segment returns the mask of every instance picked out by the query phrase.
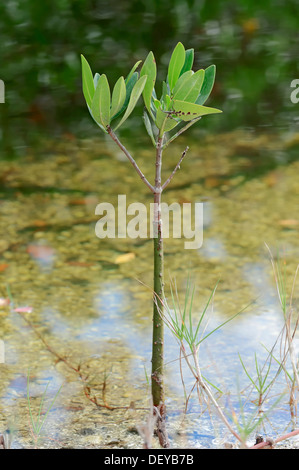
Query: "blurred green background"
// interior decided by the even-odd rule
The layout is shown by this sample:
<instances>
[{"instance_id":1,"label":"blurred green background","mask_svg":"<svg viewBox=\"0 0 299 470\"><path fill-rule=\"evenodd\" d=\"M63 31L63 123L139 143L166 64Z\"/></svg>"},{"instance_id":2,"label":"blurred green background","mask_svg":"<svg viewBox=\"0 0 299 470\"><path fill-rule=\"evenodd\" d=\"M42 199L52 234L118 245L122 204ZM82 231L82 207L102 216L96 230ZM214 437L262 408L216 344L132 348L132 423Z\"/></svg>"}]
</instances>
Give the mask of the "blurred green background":
<instances>
[{"instance_id":1,"label":"blurred green background","mask_svg":"<svg viewBox=\"0 0 299 470\"><path fill-rule=\"evenodd\" d=\"M43 136L57 138L64 135L74 135L78 137L97 135L98 131L87 112L81 89L81 76L80 53L84 54L95 72L106 73L112 85L120 75L126 75L133 64L140 59L144 60L149 50L153 50L158 64L158 78L163 79L171 52L178 41L182 41L186 48L194 47L196 54L195 68L204 68L213 63L217 66L216 85L207 105L221 108L225 114L201 121L200 127L211 132L229 131L238 128L247 128L265 132L283 132L298 129L298 104L293 104L290 99L292 79L299 78L298 63L299 39L298 0L265 0L258 2L246 0L231 1L179 0L68 0L45 0L38 2L23 0L8 0L0 5L1 73L0 78L5 82L5 104L0 105L1 125L1 157L10 158L26 153L27 149ZM143 122L132 117L121 132L128 132L131 124L135 134L139 133ZM135 116L143 111L136 109Z\"/></svg>"}]
</instances>

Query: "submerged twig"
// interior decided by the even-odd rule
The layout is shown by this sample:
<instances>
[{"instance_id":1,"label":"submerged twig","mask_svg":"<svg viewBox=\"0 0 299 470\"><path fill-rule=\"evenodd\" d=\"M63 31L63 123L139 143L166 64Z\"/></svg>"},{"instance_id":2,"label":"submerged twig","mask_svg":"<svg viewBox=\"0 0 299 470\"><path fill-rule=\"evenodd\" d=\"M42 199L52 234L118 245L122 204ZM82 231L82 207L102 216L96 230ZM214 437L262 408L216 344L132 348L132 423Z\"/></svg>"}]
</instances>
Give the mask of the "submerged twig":
<instances>
[{"instance_id":1,"label":"submerged twig","mask_svg":"<svg viewBox=\"0 0 299 470\"><path fill-rule=\"evenodd\" d=\"M103 385L102 396L104 403L99 403L97 397L94 395L92 395L88 380L88 376L83 374L81 370L81 365L75 366L65 357L58 353L45 339L38 330L26 316L22 311L16 311L26 322L42 342L46 348L52 355L56 357L57 362L62 362L71 370L78 375L83 385L83 390L86 397L94 404L99 408L103 408L107 409L111 411L119 409L127 410L132 409L131 405L128 406L110 405L106 402L105 396L106 386L105 381ZM143 410L147 408L141 407L135 407L134 409Z\"/></svg>"}]
</instances>

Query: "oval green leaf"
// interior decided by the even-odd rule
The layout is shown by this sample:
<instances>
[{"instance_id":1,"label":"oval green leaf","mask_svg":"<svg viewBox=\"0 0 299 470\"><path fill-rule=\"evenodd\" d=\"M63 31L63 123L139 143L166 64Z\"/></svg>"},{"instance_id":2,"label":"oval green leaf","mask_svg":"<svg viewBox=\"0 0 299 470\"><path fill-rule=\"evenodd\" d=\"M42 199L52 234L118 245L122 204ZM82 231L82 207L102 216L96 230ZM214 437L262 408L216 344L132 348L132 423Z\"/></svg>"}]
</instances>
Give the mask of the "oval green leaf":
<instances>
[{"instance_id":1,"label":"oval green leaf","mask_svg":"<svg viewBox=\"0 0 299 470\"><path fill-rule=\"evenodd\" d=\"M173 116L178 118L184 121L189 121L203 115L221 113L223 112L219 109L207 107L183 101L177 100L173 100L173 108L175 112Z\"/></svg>"},{"instance_id":2,"label":"oval green leaf","mask_svg":"<svg viewBox=\"0 0 299 470\"><path fill-rule=\"evenodd\" d=\"M179 122L174 119L170 117L169 113L164 112L160 107L157 111L155 123L158 129L163 132L159 133L162 134L171 130L179 124Z\"/></svg>"},{"instance_id":3,"label":"oval green leaf","mask_svg":"<svg viewBox=\"0 0 299 470\"><path fill-rule=\"evenodd\" d=\"M209 97L214 85L216 72L216 68L215 65L212 65L205 69L204 81L203 82L202 88L198 97L196 101L196 104L201 105L203 105Z\"/></svg>"},{"instance_id":4,"label":"oval green leaf","mask_svg":"<svg viewBox=\"0 0 299 470\"><path fill-rule=\"evenodd\" d=\"M115 130L122 125L132 112L140 96L143 91L145 84L147 80L147 76L145 75L139 79L133 87L129 102L127 108L123 117L114 130Z\"/></svg>"},{"instance_id":5,"label":"oval green leaf","mask_svg":"<svg viewBox=\"0 0 299 470\"><path fill-rule=\"evenodd\" d=\"M149 135L154 146L156 146L156 144L153 130L151 122L149 117L146 111L144 111L143 117L145 126L148 134Z\"/></svg>"},{"instance_id":6,"label":"oval green leaf","mask_svg":"<svg viewBox=\"0 0 299 470\"><path fill-rule=\"evenodd\" d=\"M168 81L170 88L171 92L172 91L180 75L180 73L185 62L185 49L182 43L180 41L176 46L173 52L169 63L168 72Z\"/></svg>"},{"instance_id":7,"label":"oval green leaf","mask_svg":"<svg viewBox=\"0 0 299 470\"><path fill-rule=\"evenodd\" d=\"M115 119L121 115L126 108L127 108L132 91L138 79L138 73L134 71L131 77L127 83L125 79L126 91L126 97L124 103L122 107L113 117L113 119Z\"/></svg>"},{"instance_id":8,"label":"oval green leaf","mask_svg":"<svg viewBox=\"0 0 299 470\"><path fill-rule=\"evenodd\" d=\"M91 111L95 120L101 124L105 129L110 123L110 101L111 101L109 84L107 78L105 74L102 74L99 79L96 90L93 98L91 107Z\"/></svg>"},{"instance_id":9,"label":"oval green leaf","mask_svg":"<svg viewBox=\"0 0 299 470\"><path fill-rule=\"evenodd\" d=\"M181 92L181 90L185 88L188 81L194 73L194 72L190 70L191 71L186 71L185 73L180 76L176 83L176 84L173 89L173 96L176 96L177 93Z\"/></svg>"},{"instance_id":10,"label":"oval green leaf","mask_svg":"<svg viewBox=\"0 0 299 470\"><path fill-rule=\"evenodd\" d=\"M121 76L117 81L115 84L112 94L111 110L110 113L112 118L119 112L124 104L126 96L126 87L124 77Z\"/></svg>"},{"instance_id":11,"label":"oval green leaf","mask_svg":"<svg viewBox=\"0 0 299 470\"><path fill-rule=\"evenodd\" d=\"M126 84L129 82L135 71L139 65L142 61L140 60L141 61L137 61L135 65L133 66L131 70L127 76L125 80Z\"/></svg>"},{"instance_id":12,"label":"oval green leaf","mask_svg":"<svg viewBox=\"0 0 299 470\"><path fill-rule=\"evenodd\" d=\"M91 69L87 61L83 55L81 53L82 74L82 78L83 92L86 102L88 106L91 106L92 101L95 91L95 89L93 77Z\"/></svg>"},{"instance_id":13,"label":"oval green leaf","mask_svg":"<svg viewBox=\"0 0 299 470\"><path fill-rule=\"evenodd\" d=\"M96 89L98 83L99 77L100 79L100 75L99 73L95 73L93 80L94 82L94 88Z\"/></svg>"},{"instance_id":14,"label":"oval green leaf","mask_svg":"<svg viewBox=\"0 0 299 470\"><path fill-rule=\"evenodd\" d=\"M95 119L93 115L90 107L88 105L88 109L91 116L95 123L105 132L106 132L106 129Z\"/></svg>"},{"instance_id":15,"label":"oval green leaf","mask_svg":"<svg viewBox=\"0 0 299 470\"><path fill-rule=\"evenodd\" d=\"M147 57L144 63L140 72L140 77L147 75L147 80L143 90L143 97L145 105L151 116L151 105L152 93L155 85L157 69L156 71L156 64L153 52L150 52Z\"/></svg>"},{"instance_id":16,"label":"oval green leaf","mask_svg":"<svg viewBox=\"0 0 299 470\"><path fill-rule=\"evenodd\" d=\"M205 73L203 69L199 70L184 81L182 85L174 95L173 98L178 100L185 101L192 103L194 103L198 96L202 87L203 82ZM179 82L182 77L183 77L190 72L186 72L185 74L181 76L177 83Z\"/></svg>"},{"instance_id":17,"label":"oval green leaf","mask_svg":"<svg viewBox=\"0 0 299 470\"><path fill-rule=\"evenodd\" d=\"M185 62L180 73L180 75L181 75L187 71L191 70L193 65L194 57L194 49L187 49L185 53Z\"/></svg>"}]
</instances>

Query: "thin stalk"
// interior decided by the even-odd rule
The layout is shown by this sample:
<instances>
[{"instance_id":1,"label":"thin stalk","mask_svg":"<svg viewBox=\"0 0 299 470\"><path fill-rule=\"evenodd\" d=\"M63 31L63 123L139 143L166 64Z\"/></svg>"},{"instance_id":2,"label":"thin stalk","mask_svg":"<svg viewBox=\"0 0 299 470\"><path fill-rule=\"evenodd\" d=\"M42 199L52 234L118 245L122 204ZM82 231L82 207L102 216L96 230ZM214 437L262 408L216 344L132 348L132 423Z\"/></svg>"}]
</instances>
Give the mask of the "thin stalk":
<instances>
[{"instance_id":1,"label":"thin stalk","mask_svg":"<svg viewBox=\"0 0 299 470\"><path fill-rule=\"evenodd\" d=\"M183 343L181 341L181 350L183 354L185 360L190 370L196 379L198 395L200 401L200 390L202 390L205 401L208 404L207 398L213 404L220 418L225 425L228 429L241 444L244 445L242 438L238 435L232 427L221 409L207 383L203 380L200 369L198 359L198 346L193 345L192 350L192 354L195 368L192 366L186 353Z\"/></svg>"},{"instance_id":2,"label":"thin stalk","mask_svg":"<svg viewBox=\"0 0 299 470\"><path fill-rule=\"evenodd\" d=\"M162 162L163 142L163 136L158 138L156 150L156 163L155 180L154 203L154 218L153 222L154 238L154 283L153 316L152 360L151 388L152 392L153 404L158 415L157 424L157 432L161 446L165 448L169 447L169 443L165 423L166 414L164 392L164 323L161 314L161 308L163 311L164 283L163 236L162 231L161 204L161 196L162 192L161 177Z\"/></svg>"},{"instance_id":3,"label":"thin stalk","mask_svg":"<svg viewBox=\"0 0 299 470\"><path fill-rule=\"evenodd\" d=\"M207 396L214 406L219 416L228 429L234 436L237 440L239 440L244 446L244 443L242 439L235 431L230 424L223 412L221 408L218 404L216 400L207 383L203 381L200 370L198 359L198 348L194 344L193 349L193 355L194 361L197 377L197 382L199 386L202 390Z\"/></svg>"},{"instance_id":4,"label":"thin stalk","mask_svg":"<svg viewBox=\"0 0 299 470\"><path fill-rule=\"evenodd\" d=\"M127 157L133 166L143 182L147 185L150 190L150 191L154 193L155 189L153 186L147 179L143 173L138 166L135 160L134 159L125 147L119 140L115 133L113 131L110 126L107 126L107 132L108 132L110 136L122 151Z\"/></svg>"},{"instance_id":5,"label":"thin stalk","mask_svg":"<svg viewBox=\"0 0 299 470\"><path fill-rule=\"evenodd\" d=\"M190 121L175 134L164 144L163 149L166 149L168 145L184 132L194 124L202 118L200 117Z\"/></svg>"},{"instance_id":6,"label":"thin stalk","mask_svg":"<svg viewBox=\"0 0 299 470\"><path fill-rule=\"evenodd\" d=\"M167 185L168 185L174 176L177 170L180 169L180 165L182 162L182 161L186 155L189 149L188 145L182 154L182 155L179 161L171 174L168 178L164 183L162 186L162 190L164 190Z\"/></svg>"},{"instance_id":7,"label":"thin stalk","mask_svg":"<svg viewBox=\"0 0 299 470\"><path fill-rule=\"evenodd\" d=\"M152 387L153 405L157 407L164 402L163 369L164 347L164 324L159 311L163 309L163 305L162 300L164 296L163 267L163 239L161 213L161 195L162 191L161 186L162 149L163 138L160 137L157 142L156 157L155 189L154 196L154 218L153 222L154 226L154 297L153 310L153 333L152 356Z\"/></svg>"},{"instance_id":8,"label":"thin stalk","mask_svg":"<svg viewBox=\"0 0 299 470\"><path fill-rule=\"evenodd\" d=\"M154 248L154 281L153 304L153 326L152 349L152 362L151 385L153 404L155 410L158 415L158 433L160 442L163 447L169 446L165 425L165 419L166 413L164 401L164 385L163 381L164 367L164 329L163 314L164 280L163 239L162 229L161 206L161 197L163 189L168 185L180 167L180 165L188 150L188 146L184 151L178 163L171 174L162 186L161 178L162 162L162 157L164 141L164 128L167 118L165 118L164 124L160 130L156 145L155 182L154 186L148 181L129 152L119 140L109 125L106 130L110 136L127 157L142 180L154 195L154 218L153 222Z\"/></svg>"}]
</instances>

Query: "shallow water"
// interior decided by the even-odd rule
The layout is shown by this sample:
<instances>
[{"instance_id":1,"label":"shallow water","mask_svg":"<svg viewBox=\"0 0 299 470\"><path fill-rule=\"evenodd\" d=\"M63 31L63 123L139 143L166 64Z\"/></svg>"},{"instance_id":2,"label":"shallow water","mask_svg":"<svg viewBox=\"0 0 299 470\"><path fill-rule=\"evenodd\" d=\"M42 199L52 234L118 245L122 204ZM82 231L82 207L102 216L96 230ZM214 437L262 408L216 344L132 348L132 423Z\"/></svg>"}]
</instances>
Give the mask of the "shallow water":
<instances>
[{"instance_id":1,"label":"shallow water","mask_svg":"<svg viewBox=\"0 0 299 470\"><path fill-rule=\"evenodd\" d=\"M98 239L95 234L95 207L100 202L117 203L117 194L127 194L127 205L136 201L150 205L151 196L130 165L109 140L71 141L57 143L45 142L43 154L31 152L20 161L0 162L1 187L0 192L0 298L7 298L6 285L10 288L16 306L31 306L33 311L24 313L36 330L29 326L20 314L4 306L0 311L0 328L5 347L5 364L0 364L1 386L1 403L0 432L8 426L14 427L13 448L34 446L27 399L27 374L29 368L32 411L37 414L41 397L48 382L47 406L62 384L62 388L46 420L38 447L142 447L142 440L134 427L146 419L149 394L147 377L150 373L151 330L152 242L146 239ZM298 173L298 135L260 135L243 131L216 136L201 135L193 142L180 139L164 156L164 179L171 172L187 143L190 147L188 155L163 197L165 202L204 202L204 241L199 250L184 250L184 239L165 239L165 270L166 292L169 296L169 279L175 279L182 302L189 273L195 282L194 314L200 314L216 283L220 280L210 314L209 331L248 305L243 313L208 338L200 347L200 361L205 377L223 391L222 402L229 415L235 410L240 416L239 397L244 401L244 416L249 416L253 407L254 393L247 401L249 381L241 366L238 353L252 374L255 370L255 352L261 366L280 331L283 323L266 242L275 255L278 251L286 261L286 278L289 294L299 260ZM169 330L165 338L166 390L170 439L175 447L221 447L224 440L232 440L212 413L213 419L199 406L195 391L189 401L186 417L184 413L185 403L179 365L179 349ZM264 423L262 431L275 436L291 430L287 393ZM146 176L152 181L153 153L151 148L137 148L127 143ZM49 348L65 358L86 377L93 398L116 409L96 405L86 396L78 374L50 352ZM271 394L270 404L287 388L282 374ZM184 382L188 395L193 385L192 378L184 368ZM298 290L296 286L293 302L295 309L298 304ZM35 332L40 332L47 344L47 348ZM274 363L270 376L278 370Z\"/></svg>"}]
</instances>

